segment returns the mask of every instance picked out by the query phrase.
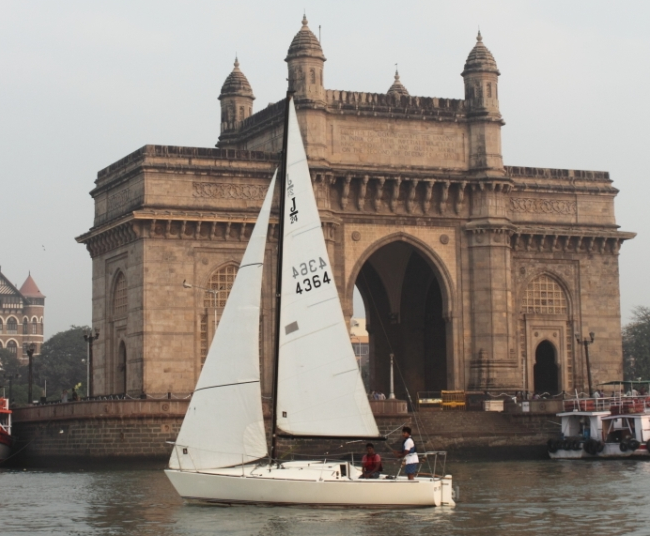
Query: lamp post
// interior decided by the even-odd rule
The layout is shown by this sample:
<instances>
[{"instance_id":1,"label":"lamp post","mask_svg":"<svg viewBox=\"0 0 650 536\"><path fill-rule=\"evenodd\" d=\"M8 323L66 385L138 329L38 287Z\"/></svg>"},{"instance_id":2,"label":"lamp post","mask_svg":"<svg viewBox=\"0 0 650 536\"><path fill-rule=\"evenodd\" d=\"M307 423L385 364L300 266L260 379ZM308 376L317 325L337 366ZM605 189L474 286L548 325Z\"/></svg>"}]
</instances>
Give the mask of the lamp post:
<instances>
[{"instance_id":1,"label":"lamp post","mask_svg":"<svg viewBox=\"0 0 650 536\"><path fill-rule=\"evenodd\" d=\"M28 404L32 404L32 394L33 372L33 355L37 346L33 342L27 347L28 361Z\"/></svg>"},{"instance_id":2,"label":"lamp post","mask_svg":"<svg viewBox=\"0 0 650 536\"><path fill-rule=\"evenodd\" d=\"M584 346L585 350L585 354L587 371L589 392L589 396L592 396L593 392L592 389L592 379L590 366L589 353L588 349L589 345L593 343L595 339L595 332L589 332L590 339L585 338L581 339L580 335L576 333L576 337L577 343Z\"/></svg>"},{"instance_id":3,"label":"lamp post","mask_svg":"<svg viewBox=\"0 0 650 536\"><path fill-rule=\"evenodd\" d=\"M223 287L219 289L212 289L188 283L186 280L183 280L182 286L187 289L196 288L213 294L214 298L214 306L215 304L214 313L214 333L216 333L217 321L217 297L220 292L227 291L231 289L224 289Z\"/></svg>"},{"instance_id":4,"label":"lamp post","mask_svg":"<svg viewBox=\"0 0 650 536\"><path fill-rule=\"evenodd\" d=\"M95 334L93 335L91 329L88 333L84 334L84 339L87 343L87 388L87 398L93 396L94 387L93 382L93 378L91 373L92 369L93 353L93 342L99 338L99 329L95 327Z\"/></svg>"},{"instance_id":5,"label":"lamp post","mask_svg":"<svg viewBox=\"0 0 650 536\"><path fill-rule=\"evenodd\" d=\"M388 399L391 400L396 398L394 392L394 354L390 352L390 390L389 394Z\"/></svg>"},{"instance_id":6,"label":"lamp post","mask_svg":"<svg viewBox=\"0 0 650 536\"><path fill-rule=\"evenodd\" d=\"M8 408L12 407L11 406L11 403L13 399L13 392L12 388L13 382L14 380L19 378L19 374L13 374L7 375L5 371L4 378L5 380L9 382L9 387Z\"/></svg>"}]
</instances>

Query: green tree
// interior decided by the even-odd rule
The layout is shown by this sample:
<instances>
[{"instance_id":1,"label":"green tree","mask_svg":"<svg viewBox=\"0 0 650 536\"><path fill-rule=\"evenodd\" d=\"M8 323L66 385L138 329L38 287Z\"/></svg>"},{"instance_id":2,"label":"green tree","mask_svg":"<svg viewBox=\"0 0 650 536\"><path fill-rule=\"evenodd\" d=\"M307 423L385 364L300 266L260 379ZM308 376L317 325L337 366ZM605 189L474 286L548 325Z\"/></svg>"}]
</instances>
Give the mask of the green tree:
<instances>
[{"instance_id":1,"label":"green tree","mask_svg":"<svg viewBox=\"0 0 650 536\"><path fill-rule=\"evenodd\" d=\"M638 306L634 308L632 315L633 321L623 327L623 343L624 375L626 380L632 380L640 378L646 380L650 379L650 307Z\"/></svg>"},{"instance_id":2,"label":"green tree","mask_svg":"<svg viewBox=\"0 0 650 536\"><path fill-rule=\"evenodd\" d=\"M81 388L76 390L81 397L86 395L86 373L87 344L83 338L84 334L89 331L89 327L79 326L72 326L67 330L56 334L50 338L43 344L40 355L34 358L34 369L35 383L42 387L47 380L48 400L54 400L59 399L64 389L71 393L73 387L82 384Z\"/></svg>"},{"instance_id":3,"label":"green tree","mask_svg":"<svg viewBox=\"0 0 650 536\"><path fill-rule=\"evenodd\" d=\"M23 405L27 403L28 388L27 384L28 380L28 366L22 365L16 354L6 349L0 349L0 384L4 389L5 395L11 398L11 402L12 406ZM34 388L33 396L37 398L40 397L40 391Z\"/></svg>"}]
</instances>

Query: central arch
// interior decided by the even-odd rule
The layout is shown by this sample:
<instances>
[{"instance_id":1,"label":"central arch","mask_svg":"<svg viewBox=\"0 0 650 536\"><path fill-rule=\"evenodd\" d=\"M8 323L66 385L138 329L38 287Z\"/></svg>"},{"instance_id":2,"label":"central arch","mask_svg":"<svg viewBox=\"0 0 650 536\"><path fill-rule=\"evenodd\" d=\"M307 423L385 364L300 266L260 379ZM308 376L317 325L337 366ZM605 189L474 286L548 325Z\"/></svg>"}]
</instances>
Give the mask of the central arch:
<instances>
[{"instance_id":1,"label":"central arch","mask_svg":"<svg viewBox=\"0 0 650 536\"><path fill-rule=\"evenodd\" d=\"M452 366L450 362L451 336L450 326L445 319L449 317L450 303L446 273L438 267L439 260L432 258L431 254L416 241L398 237L377 246L370 251L358 268L356 279L352 281L359 290L364 303L369 341L370 389L382 392L388 396L390 387L390 353L395 355L395 396L400 399L408 401L406 387L414 402L418 392L449 389Z\"/></svg>"},{"instance_id":2,"label":"central arch","mask_svg":"<svg viewBox=\"0 0 650 536\"><path fill-rule=\"evenodd\" d=\"M559 380L557 361L557 352L555 347L549 340L543 340L537 347L535 354L534 377L534 386L535 392L539 394L546 393L553 395L559 393Z\"/></svg>"}]
</instances>

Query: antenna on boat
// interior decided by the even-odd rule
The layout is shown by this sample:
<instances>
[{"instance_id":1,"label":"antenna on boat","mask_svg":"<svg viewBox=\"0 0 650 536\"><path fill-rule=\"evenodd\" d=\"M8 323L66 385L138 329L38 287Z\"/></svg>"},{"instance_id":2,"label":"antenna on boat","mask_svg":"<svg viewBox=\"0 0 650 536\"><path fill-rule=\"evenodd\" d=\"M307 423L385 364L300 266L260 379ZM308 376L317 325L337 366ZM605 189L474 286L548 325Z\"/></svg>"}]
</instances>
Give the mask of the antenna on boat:
<instances>
[{"instance_id":1,"label":"antenna on boat","mask_svg":"<svg viewBox=\"0 0 650 536\"><path fill-rule=\"evenodd\" d=\"M283 249L283 245L285 212L287 155L289 116L290 103L294 93L290 84L286 97L283 140L283 145L279 177L279 184L280 200L278 222L278 239L276 277L276 303L274 353L274 378L272 392L273 403L272 408L271 451L271 462L277 458L277 416L278 410L277 406L279 371L280 321L282 282L283 257L282 253Z\"/></svg>"}]
</instances>

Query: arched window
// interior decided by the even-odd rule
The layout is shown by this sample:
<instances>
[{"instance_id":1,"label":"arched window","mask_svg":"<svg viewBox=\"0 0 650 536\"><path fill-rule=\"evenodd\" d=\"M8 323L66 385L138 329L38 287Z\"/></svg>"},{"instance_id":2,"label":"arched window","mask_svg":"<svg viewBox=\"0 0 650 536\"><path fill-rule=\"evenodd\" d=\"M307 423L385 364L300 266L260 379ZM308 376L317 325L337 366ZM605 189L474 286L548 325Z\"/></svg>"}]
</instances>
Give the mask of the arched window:
<instances>
[{"instance_id":1,"label":"arched window","mask_svg":"<svg viewBox=\"0 0 650 536\"><path fill-rule=\"evenodd\" d=\"M123 273L120 271L115 283L113 297L113 318L120 318L126 316L127 312L127 288L126 279Z\"/></svg>"},{"instance_id":2,"label":"arched window","mask_svg":"<svg viewBox=\"0 0 650 536\"><path fill-rule=\"evenodd\" d=\"M200 349L201 355L201 363L205 361L209 345L208 340L208 331L214 336L218 322L231 290L237 273L237 267L234 265L226 265L213 273L207 287L219 292L205 292L203 303L204 313L201 317Z\"/></svg>"},{"instance_id":3,"label":"arched window","mask_svg":"<svg viewBox=\"0 0 650 536\"><path fill-rule=\"evenodd\" d=\"M11 317L7 320L7 333L12 334L17 334L18 330L17 325L17 321L15 318Z\"/></svg>"},{"instance_id":4,"label":"arched window","mask_svg":"<svg viewBox=\"0 0 650 536\"><path fill-rule=\"evenodd\" d=\"M17 354L17 345L16 341L12 340L11 340L7 342L7 348L11 353L16 354Z\"/></svg>"},{"instance_id":5,"label":"arched window","mask_svg":"<svg viewBox=\"0 0 650 536\"><path fill-rule=\"evenodd\" d=\"M23 323L23 334L25 335L29 334L29 322L27 318L24 318Z\"/></svg>"},{"instance_id":6,"label":"arched window","mask_svg":"<svg viewBox=\"0 0 650 536\"><path fill-rule=\"evenodd\" d=\"M522 313L535 314L562 314L566 315L568 312L568 305L566 296L564 291L555 279L547 275L540 275L530 282L525 291L522 303Z\"/></svg>"},{"instance_id":7,"label":"arched window","mask_svg":"<svg viewBox=\"0 0 650 536\"><path fill-rule=\"evenodd\" d=\"M33 334L38 334L38 323L36 318L34 317L32 320L31 325L32 329L31 332Z\"/></svg>"},{"instance_id":8,"label":"arched window","mask_svg":"<svg viewBox=\"0 0 650 536\"><path fill-rule=\"evenodd\" d=\"M0 333L2 333L4 329L4 326L3 319L0 318Z\"/></svg>"}]
</instances>

